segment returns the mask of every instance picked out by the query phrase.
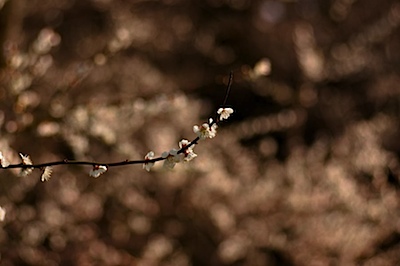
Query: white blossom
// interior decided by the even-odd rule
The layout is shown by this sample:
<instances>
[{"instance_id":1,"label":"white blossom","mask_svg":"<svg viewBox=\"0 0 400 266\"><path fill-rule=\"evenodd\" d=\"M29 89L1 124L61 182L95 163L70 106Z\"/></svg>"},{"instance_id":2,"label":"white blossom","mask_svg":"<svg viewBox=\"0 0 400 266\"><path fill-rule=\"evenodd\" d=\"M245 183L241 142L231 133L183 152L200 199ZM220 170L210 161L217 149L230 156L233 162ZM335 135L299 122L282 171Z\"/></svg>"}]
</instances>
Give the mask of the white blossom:
<instances>
[{"instance_id":1,"label":"white blossom","mask_svg":"<svg viewBox=\"0 0 400 266\"><path fill-rule=\"evenodd\" d=\"M182 150L182 148L186 148L183 153L184 155L184 161L189 161L197 157L197 153L196 155L193 151L194 145L193 143L189 148L190 142L188 140L184 139L183 139L179 142L179 146Z\"/></svg>"},{"instance_id":2,"label":"white blossom","mask_svg":"<svg viewBox=\"0 0 400 266\"><path fill-rule=\"evenodd\" d=\"M1 151L0 152L0 163L3 168L6 167L8 167L10 164L3 155Z\"/></svg>"},{"instance_id":3,"label":"white blossom","mask_svg":"<svg viewBox=\"0 0 400 266\"><path fill-rule=\"evenodd\" d=\"M41 181L44 182L50 180L51 176L51 175L53 171L52 167L48 166L46 167L45 167L41 176Z\"/></svg>"},{"instance_id":4,"label":"white blossom","mask_svg":"<svg viewBox=\"0 0 400 266\"><path fill-rule=\"evenodd\" d=\"M22 168L20 172L20 176L24 177L29 175L33 172L33 168Z\"/></svg>"},{"instance_id":5,"label":"white blossom","mask_svg":"<svg viewBox=\"0 0 400 266\"><path fill-rule=\"evenodd\" d=\"M180 150L175 149L171 149L170 151L170 155L172 155L175 162L178 163L182 161L184 156L182 153L179 153L178 155L178 151Z\"/></svg>"},{"instance_id":6,"label":"white blossom","mask_svg":"<svg viewBox=\"0 0 400 266\"><path fill-rule=\"evenodd\" d=\"M186 150L190 149L194 149L192 148L196 145L194 144L193 143L190 147L186 148L187 147L190 143L191 142L186 139L182 139L179 143L179 145L180 149L185 148L187 149Z\"/></svg>"},{"instance_id":7,"label":"white blossom","mask_svg":"<svg viewBox=\"0 0 400 266\"><path fill-rule=\"evenodd\" d=\"M197 154L192 151L191 151L187 153L185 153L184 161L186 162L190 161L198 156L197 155Z\"/></svg>"},{"instance_id":8,"label":"white blossom","mask_svg":"<svg viewBox=\"0 0 400 266\"><path fill-rule=\"evenodd\" d=\"M169 169L173 169L176 163L173 159L173 157L168 156L164 161L163 165L164 167L165 168Z\"/></svg>"},{"instance_id":9,"label":"white blossom","mask_svg":"<svg viewBox=\"0 0 400 266\"><path fill-rule=\"evenodd\" d=\"M234 111L232 108L219 108L217 112L220 116L220 120L228 119L230 116Z\"/></svg>"},{"instance_id":10,"label":"white blossom","mask_svg":"<svg viewBox=\"0 0 400 266\"><path fill-rule=\"evenodd\" d=\"M25 165L31 165L33 164L31 159L30 159L29 155L25 155L21 153L19 153L20 156L22 160L22 164ZM30 175L33 171L34 168L32 167L28 167L30 168L21 168L20 176L26 176Z\"/></svg>"},{"instance_id":11,"label":"white blossom","mask_svg":"<svg viewBox=\"0 0 400 266\"><path fill-rule=\"evenodd\" d=\"M147 162L143 164L143 169L147 170L145 171L150 171L151 167L156 163L153 162ZM154 153L155 152L151 151L145 156L145 160L150 160L154 158Z\"/></svg>"},{"instance_id":12,"label":"white blossom","mask_svg":"<svg viewBox=\"0 0 400 266\"><path fill-rule=\"evenodd\" d=\"M96 178L100 176L100 175L104 173L108 170L106 166L102 165L97 165L93 166L93 168L89 173L90 176Z\"/></svg>"},{"instance_id":13,"label":"white blossom","mask_svg":"<svg viewBox=\"0 0 400 266\"><path fill-rule=\"evenodd\" d=\"M2 207L0 205L0 222L4 221L5 220L6 210Z\"/></svg>"},{"instance_id":14,"label":"white blossom","mask_svg":"<svg viewBox=\"0 0 400 266\"><path fill-rule=\"evenodd\" d=\"M21 153L19 153L20 156L22 160L22 163L25 165L32 165L32 162L29 156L30 155L25 155Z\"/></svg>"},{"instance_id":15,"label":"white blossom","mask_svg":"<svg viewBox=\"0 0 400 266\"><path fill-rule=\"evenodd\" d=\"M165 158L163 166L168 169L173 169L176 163L181 162L183 155L182 153L178 154L178 150L174 149L172 149L168 152L164 152L162 153L162 157Z\"/></svg>"},{"instance_id":16,"label":"white blossom","mask_svg":"<svg viewBox=\"0 0 400 266\"><path fill-rule=\"evenodd\" d=\"M211 127L210 124L212 123L204 123L204 124L199 127L200 126L195 125L193 128L194 133L196 133L200 139L212 138L216 136L217 131L216 131L218 127L216 123L213 123ZM210 121L212 121L211 119Z\"/></svg>"}]
</instances>

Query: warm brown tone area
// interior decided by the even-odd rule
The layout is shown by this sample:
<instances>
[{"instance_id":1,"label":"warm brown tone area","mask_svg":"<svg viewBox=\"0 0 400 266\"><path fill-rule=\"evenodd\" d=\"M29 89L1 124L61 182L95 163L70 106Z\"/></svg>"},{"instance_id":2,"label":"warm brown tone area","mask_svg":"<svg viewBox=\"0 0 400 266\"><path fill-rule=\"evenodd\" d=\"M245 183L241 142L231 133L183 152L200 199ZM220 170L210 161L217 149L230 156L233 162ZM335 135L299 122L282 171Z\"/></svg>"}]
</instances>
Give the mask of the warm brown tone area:
<instances>
[{"instance_id":1,"label":"warm brown tone area","mask_svg":"<svg viewBox=\"0 0 400 266\"><path fill-rule=\"evenodd\" d=\"M223 100L228 74L232 69L236 77L228 103L235 109L234 117L220 126L216 138L201 142L194 150L199 156L187 165L178 164L173 171L164 171L158 163L149 174L139 165L112 168L97 179L88 177L90 167L68 166L55 167L51 181L41 183L39 170L27 177L18 177L18 171L0 170L0 205L7 211L5 221L0 223L0 265L249 265L305 265L399 265L400 259L400 3L396 0L330 0L256 1L234 0L185 1L181 0L148 1L74 0L0 0L0 43L3 49L0 59L0 150L12 163L19 163L18 152L30 155L34 163L67 159L120 162L126 159L142 159L150 149L158 154L175 147L181 138L195 139L192 127L206 121Z\"/></svg>"}]
</instances>

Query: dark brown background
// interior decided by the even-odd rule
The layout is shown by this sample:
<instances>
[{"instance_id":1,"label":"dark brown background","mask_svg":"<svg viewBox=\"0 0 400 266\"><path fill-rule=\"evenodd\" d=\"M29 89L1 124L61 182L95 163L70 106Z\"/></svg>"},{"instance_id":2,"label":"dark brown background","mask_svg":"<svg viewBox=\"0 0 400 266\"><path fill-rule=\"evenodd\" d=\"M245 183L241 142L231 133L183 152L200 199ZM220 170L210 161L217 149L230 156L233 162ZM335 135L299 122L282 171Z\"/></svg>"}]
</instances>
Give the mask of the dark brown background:
<instances>
[{"instance_id":1,"label":"dark brown background","mask_svg":"<svg viewBox=\"0 0 400 266\"><path fill-rule=\"evenodd\" d=\"M202 142L194 149L198 156L192 163L177 166L170 172L163 170L160 163L149 174L139 165L113 168L97 179L88 177L89 167L55 167L52 179L45 183L40 182L40 170L27 177L18 177L18 171L4 170L0 172L0 203L7 211L6 220L0 224L1 265L398 265L400 258L399 162L400 62L400 4L394 0L372 1L337 0L249 1L244 0L184 1L41 0L37 1L8 0L0 10L0 41L2 46L0 86L1 126L0 150L12 163L19 163L18 152L29 154L36 163L70 158L107 162L142 158L151 149L157 154L174 147L181 138L195 138L192 127L205 121L222 103L229 71L234 71L234 81L228 103L236 110L231 120L222 124L215 139ZM265 76L258 74L254 67L260 60L271 64L271 71Z\"/></svg>"}]
</instances>

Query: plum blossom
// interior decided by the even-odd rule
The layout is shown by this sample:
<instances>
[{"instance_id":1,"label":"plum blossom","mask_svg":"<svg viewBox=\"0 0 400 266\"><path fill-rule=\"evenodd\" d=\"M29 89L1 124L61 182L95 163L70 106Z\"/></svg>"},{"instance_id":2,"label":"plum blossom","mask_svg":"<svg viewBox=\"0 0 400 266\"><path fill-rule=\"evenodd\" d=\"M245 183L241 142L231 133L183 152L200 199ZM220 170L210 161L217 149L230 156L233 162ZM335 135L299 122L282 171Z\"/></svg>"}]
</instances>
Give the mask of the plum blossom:
<instances>
[{"instance_id":1,"label":"plum blossom","mask_svg":"<svg viewBox=\"0 0 400 266\"><path fill-rule=\"evenodd\" d=\"M100 175L104 173L109 169L104 165L94 165L92 170L89 173L90 176L96 178L100 176Z\"/></svg>"},{"instance_id":2,"label":"plum blossom","mask_svg":"<svg viewBox=\"0 0 400 266\"><path fill-rule=\"evenodd\" d=\"M197 157L197 154L192 151L189 153L185 153L184 161L187 162L188 162Z\"/></svg>"},{"instance_id":3,"label":"plum blossom","mask_svg":"<svg viewBox=\"0 0 400 266\"><path fill-rule=\"evenodd\" d=\"M144 169L149 172L151 168L155 163L153 162L147 162L143 164L143 169ZM146 154L145 159L145 160L149 160L153 159L155 154L153 153L155 152L151 151L150 152Z\"/></svg>"},{"instance_id":4,"label":"plum blossom","mask_svg":"<svg viewBox=\"0 0 400 266\"><path fill-rule=\"evenodd\" d=\"M188 140L184 139L182 139L179 143L180 150L181 149L186 149L183 151L184 157L184 159L183 160L187 162L197 157L197 153L196 155L193 151L194 144L192 144L189 148L190 142Z\"/></svg>"},{"instance_id":5,"label":"plum blossom","mask_svg":"<svg viewBox=\"0 0 400 266\"><path fill-rule=\"evenodd\" d=\"M44 182L50 180L51 176L51 175L53 171L52 167L48 166L46 167L45 167L41 176L41 181Z\"/></svg>"},{"instance_id":6,"label":"plum blossom","mask_svg":"<svg viewBox=\"0 0 400 266\"><path fill-rule=\"evenodd\" d=\"M211 122L202 124L200 127L196 125L193 128L194 133L196 133L200 139L212 138L216 136L217 131L216 131L218 127L216 123L212 123L212 120L211 118L210 120ZM211 127L210 125L211 123Z\"/></svg>"},{"instance_id":7,"label":"plum blossom","mask_svg":"<svg viewBox=\"0 0 400 266\"><path fill-rule=\"evenodd\" d=\"M219 108L217 112L220 116L220 120L228 119L230 116L234 111L232 108Z\"/></svg>"},{"instance_id":8,"label":"plum blossom","mask_svg":"<svg viewBox=\"0 0 400 266\"><path fill-rule=\"evenodd\" d=\"M30 155L25 155L21 153L19 153L20 156L22 160L22 163L25 165L32 165L32 161L29 156Z\"/></svg>"},{"instance_id":9,"label":"plum blossom","mask_svg":"<svg viewBox=\"0 0 400 266\"><path fill-rule=\"evenodd\" d=\"M19 154L21 158L23 166L24 165L31 165L33 164L31 159L30 159L29 155L25 155L21 153L19 153ZM32 173L34 168L30 167L28 168L21 168L20 176L27 176Z\"/></svg>"},{"instance_id":10,"label":"plum blossom","mask_svg":"<svg viewBox=\"0 0 400 266\"><path fill-rule=\"evenodd\" d=\"M168 169L173 169L176 163L181 162L183 155L182 153L178 154L178 150L176 149L172 149L168 152L163 152L161 156L163 157L161 158L165 158L163 166Z\"/></svg>"}]
</instances>

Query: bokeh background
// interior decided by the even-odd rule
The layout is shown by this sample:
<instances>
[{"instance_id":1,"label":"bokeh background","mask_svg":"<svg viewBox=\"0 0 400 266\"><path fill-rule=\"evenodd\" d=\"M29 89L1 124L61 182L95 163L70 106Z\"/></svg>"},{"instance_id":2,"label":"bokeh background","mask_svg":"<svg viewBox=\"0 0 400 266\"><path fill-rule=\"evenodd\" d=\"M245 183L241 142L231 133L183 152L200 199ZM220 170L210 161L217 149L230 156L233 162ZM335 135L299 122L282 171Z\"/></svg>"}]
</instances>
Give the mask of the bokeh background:
<instances>
[{"instance_id":1,"label":"bokeh background","mask_svg":"<svg viewBox=\"0 0 400 266\"><path fill-rule=\"evenodd\" d=\"M0 149L10 162L19 163L18 152L29 154L35 163L66 159L80 159L111 162L142 158L151 149L157 154L175 147L181 138L194 139L192 127L207 120L222 103L230 70L235 74L228 104L236 110L231 120L221 124L216 138L202 142L194 150L199 156L190 163L177 165L173 171L164 171L159 163L149 174L138 165L113 168L97 179L88 176L90 168L81 166L55 166L52 180L42 183L39 170L26 177L20 177L17 170L0 170L0 205L7 210L6 219L0 225L0 265L309 265L400 265L400 162L400 3L395 0L280 0L131 1L113 0L0 0L0 43L2 50L0 61Z\"/></svg>"}]
</instances>

